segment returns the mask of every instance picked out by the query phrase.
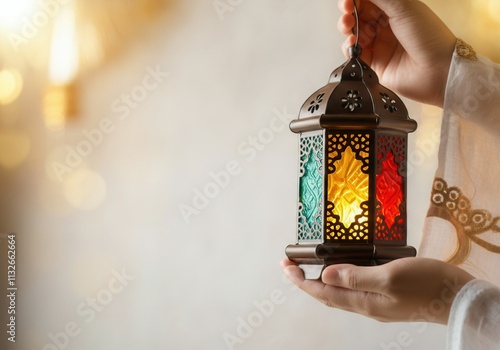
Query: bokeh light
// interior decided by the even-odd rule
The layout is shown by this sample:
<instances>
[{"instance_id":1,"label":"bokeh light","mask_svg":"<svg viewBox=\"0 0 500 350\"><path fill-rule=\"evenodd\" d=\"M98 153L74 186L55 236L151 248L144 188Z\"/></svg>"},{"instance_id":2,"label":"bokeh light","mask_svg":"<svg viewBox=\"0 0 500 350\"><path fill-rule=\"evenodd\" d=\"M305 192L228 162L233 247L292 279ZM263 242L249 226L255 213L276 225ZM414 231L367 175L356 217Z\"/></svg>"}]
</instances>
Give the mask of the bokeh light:
<instances>
[{"instance_id":1,"label":"bokeh light","mask_svg":"<svg viewBox=\"0 0 500 350\"><path fill-rule=\"evenodd\" d=\"M500 22L500 1L498 0L489 0L487 1L488 5L488 8L490 16L496 20Z\"/></svg>"},{"instance_id":2,"label":"bokeh light","mask_svg":"<svg viewBox=\"0 0 500 350\"><path fill-rule=\"evenodd\" d=\"M28 156L30 152L31 142L29 136L25 132L14 130L10 130L0 130L0 165L7 169L11 169L15 168L23 162Z\"/></svg>"},{"instance_id":3,"label":"bokeh light","mask_svg":"<svg viewBox=\"0 0 500 350\"><path fill-rule=\"evenodd\" d=\"M63 85L70 83L74 78L78 69L78 51L76 39L76 18L74 4L70 2L62 8L59 14L55 19L54 24L51 44L49 73L52 84Z\"/></svg>"},{"instance_id":4,"label":"bokeh light","mask_svg":"<svg viewBox=\"0 0 500 350\"><path fill-rule=\"evenodd\" d=\"M22 90L23 84L23 80L21 74L17 70L9 69L0 70L0 104L5 105L9 104L16 100Z\"/></svg>"},{"instance_id":5,"label":"bokeh light","mask_svg":"<svg viewBox=\"0 0 500 350\"><path fill-rule=\"evenodd\" d=\"M23 23L22 19L30 14L36 7L36 0L18 0L14 1L10 0L0 0L0 24L12 30L17 28Z\"/></svg>"},{"instance_id":6,"label":"bokeh light","mask_svg":"<svg viewBox=\"0 0 500 350\"><path fill-rule=\"evenodd\" d=\"M91 210L100 206L106 197L106 183L100 174L94 171L84 168L78 168L72 173L67 175L67 177L63 183L63 192L66 199L73 207L82 210Z\"/></svg>"}]
</instances>

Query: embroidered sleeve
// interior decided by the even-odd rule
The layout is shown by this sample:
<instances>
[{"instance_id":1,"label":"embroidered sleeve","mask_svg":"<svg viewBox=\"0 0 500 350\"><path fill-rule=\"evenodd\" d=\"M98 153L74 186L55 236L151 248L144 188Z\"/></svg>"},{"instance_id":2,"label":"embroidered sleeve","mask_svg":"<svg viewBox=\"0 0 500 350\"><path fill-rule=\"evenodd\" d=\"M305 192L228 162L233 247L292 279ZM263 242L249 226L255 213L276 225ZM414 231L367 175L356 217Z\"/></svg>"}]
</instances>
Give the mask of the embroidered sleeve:
<instances>
[{"instance_id":1,"label":"embroidered sleeve","mask_svg":"<svg viewBox=\"0 0 500 350\"><path fill-rule=\"evenodd\" d=\"M479 123L487 128L493 127L496 131L500 132L500 65L492 62L484 57L478 56L472 47L458 38L449 73L445 95L444 109L461 117Z\"/></svg>"},{"instance_id":2,"label":"embroidered sleeve","mask_svg":"<svg viewBox=\"0 0 500 350\"><path fill-rule=\"evenodd\" d=\"M467 59L473 61L477 61L477 56L475 51L472 47L472 46L466 43L461 39L458 38L457 41L455 50L457 55L462 58Z\"/></svg>"},{"instance_id":3,"label":"embroidered sleeve","mask_svg":"<svg viewBox=\"0 0 500 350\"><path fill-rule=\"evenodd\" d=\"M500 286L500 208L498 204L500 196L500 66L480 56L474 55L473 49L464 43L459 41L451 64L445 98L438 158L439 162L432 190L432 195L419 252L420 256L438 258L460 266L475 276Z\"/></svg>"}]
</instances>

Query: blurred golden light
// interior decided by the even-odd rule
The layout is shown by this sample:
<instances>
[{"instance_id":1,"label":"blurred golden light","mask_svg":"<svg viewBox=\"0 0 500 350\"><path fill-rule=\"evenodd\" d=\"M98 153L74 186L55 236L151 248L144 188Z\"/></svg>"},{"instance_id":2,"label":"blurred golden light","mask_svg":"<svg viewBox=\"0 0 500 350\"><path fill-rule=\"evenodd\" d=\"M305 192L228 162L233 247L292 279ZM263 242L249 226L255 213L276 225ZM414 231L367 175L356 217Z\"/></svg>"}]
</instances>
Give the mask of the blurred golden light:
<instances>
[{"instance_id":1,"label":"blurred golden light","mask_svg":"<svg viewBox=\"0 0 500 350\"><path fill-rule=\"evenodd\" d=\"M5 69L0 71L0 104L6 105L14 101L19 95L22 89L23 85L23 80L21 74L17 70L9 69Z\"/></svg>"},{"instance_id":2,"label":"blurred golden light","mask_svg":"<svg viewBox=\"0 0 500 350\"><path fill-rule=\"evenodd\" d=\"M66 85L52 85L47 88L43 99L45 120L46 127L51 130L55 131L63 129L66 120L71 117L75 116L77 112L76 87L73 83Z\"/></svg>"},{"instance_id":3,"label":"blurred golden light","mask_svg":"<svg viewBox=\"0 0 500 350\"><path fill-rule=\"evenodd\" d=\"M500 1L498 0L489 0L487 1L488 5L488 8L490 16L498 21L500 21Z\"/></svg>"},{"instance_id":4,"label":"blurred golden light","mask_svg":"<svg viewBox=\"0 0 500 350\"><path fill-rule=\"evenodd\" d=\"M91 210L97 208L106 199L106 185L104 180L99 173L85 168L77 169L72 173L67 175L67 177L63 184L63 192L66 199L71 205L78 209L85 210Z\"/></svg>"},{"instance_id":5,"label":"blurred golden light","mask_svg":"<svg viewBox=\"0 0 500 350\"><path fill-rule=\"evenodd\" d=\"M59 14L55 19L51 43L49 70L50 84L44 97L44 111L46 126L52 130L59 130L63 128L66 120L70 117L77 115L76 89L75 91L74 80L78 70L78 49L75 38L76 38L75 32L76 24L74 3L70 2L61 9Z\"/></svg>"},{"instance_id":6,"label":"blurred golden light","mask_svg":"<svg viewBox=\"0 0 500 350\"><path fill-rule=\"evenodd\" d=\"M78 48L76 42L76 21L74 4L70 2L63 7L57 17L55 18L51 43L50 62L49 73L51 82L56 85L62 85L71 83L75 77L78 70Z\"/></svg>"},{"instance_id":7,"label":"blurred golden light","mask_svg":"<svg viewBox=\"0 0 500 350\"><path fill-rule=\"evenodd\" d=\"M25 133L20 131L10 130L2 130L0 133L0 165L8 169L12 169L16 167L20 164L26 159L29 154L30 150L30 140L29 136Z\"/></svg>"},{"instance_id":8,"label":"blurred golden light","mask_svg":"<svg viewBox=\"0 0 500 350\"><path fill-rule=\"evenodd\" d=\"M0 24L4 25L10 29L14 29L23 23L21 19L27 16L31 12L35 9L36 5L36 0L18 0L14 1L10 0L0 0Z\"/></svg>"}]
</instances>

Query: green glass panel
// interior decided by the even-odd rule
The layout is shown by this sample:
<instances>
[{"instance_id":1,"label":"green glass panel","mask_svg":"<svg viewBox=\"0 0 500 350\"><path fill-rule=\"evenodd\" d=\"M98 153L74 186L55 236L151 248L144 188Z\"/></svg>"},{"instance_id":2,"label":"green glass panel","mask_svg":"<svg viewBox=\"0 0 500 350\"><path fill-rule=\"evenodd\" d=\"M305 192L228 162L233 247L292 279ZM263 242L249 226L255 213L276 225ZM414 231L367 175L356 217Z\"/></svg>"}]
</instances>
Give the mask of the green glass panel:
<instances>
[{"instance_id":1,"label":"green glass panel","mask_svg":"<svg viewBox=\"0 0 500 350\"><path fill-rule=\"evenodd\" d=\"M321 200L322 184L322 177L318 170L318 163L314 156L310 155L308 160L304 166L304 174L300 180L300 201L303 206L302 214L303 214L309 226L311 227L316 219L319 210L318 206Z\"/></svg>"},{"instance_id":2,"label":"green glass panel","mask_svg":"<svg viewBox=\"0 0 500 350\"><path fill-rule=\"evenodd\" d=\"M323 135L316 135L301 138L300 149L300 168L299 191L298 236L298 240L317 240L322 239L322 214L323 192Z\"/></svg>"}]
</instances>

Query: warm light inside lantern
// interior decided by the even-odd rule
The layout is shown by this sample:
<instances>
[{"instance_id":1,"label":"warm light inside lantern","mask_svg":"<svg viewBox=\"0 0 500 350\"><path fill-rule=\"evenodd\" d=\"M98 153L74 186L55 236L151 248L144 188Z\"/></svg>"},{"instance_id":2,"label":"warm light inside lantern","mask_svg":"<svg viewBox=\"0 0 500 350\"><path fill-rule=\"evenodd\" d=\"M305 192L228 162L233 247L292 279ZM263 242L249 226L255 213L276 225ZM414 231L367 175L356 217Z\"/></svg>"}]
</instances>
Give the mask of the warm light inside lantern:
<instances>
[{"instance_id":1,"label":"warm light inside lantern","mask_svg":"<svg viewBox=\"0 0 500 350\"><path fill-rule=\"evenodd\" d=\"M366 174L361 170L363 165L361 161L355 158L355 154L350 147L347 147L341 158L334 163L335 172L328 175L328 201L335 203L333 214L337 215L346 228L350 227L352 223L356 221L356 216L360 215L363 211L361 207L362 203L368 200L369 192L369 174Z\"/></svg>"}]
</instances>

